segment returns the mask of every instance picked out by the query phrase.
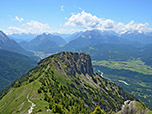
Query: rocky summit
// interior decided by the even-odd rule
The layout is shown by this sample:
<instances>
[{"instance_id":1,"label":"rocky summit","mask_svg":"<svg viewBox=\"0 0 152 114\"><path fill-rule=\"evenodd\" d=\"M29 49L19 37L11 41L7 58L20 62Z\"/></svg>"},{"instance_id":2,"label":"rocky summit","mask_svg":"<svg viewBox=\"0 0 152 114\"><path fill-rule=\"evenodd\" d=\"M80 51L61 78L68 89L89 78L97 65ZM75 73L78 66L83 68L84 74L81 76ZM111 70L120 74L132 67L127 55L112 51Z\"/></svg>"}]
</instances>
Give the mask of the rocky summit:
<instances>
[{"instance_id":1,"label":"rocky summit","mask_svg":"<svg viewBox=\"0 0 152 114\"><path fill-rule=\"evenodd\" d=\"M91 61L91 57L87 54L83 53L78 54L80 53L65 52L61 53L59 55L58 61L55 62L58 67L62 66L61 65L60 60L65 63L68 67L65 70L68 75L72 75L75 76L77 72L79 74L85 74L83 75L89 74L90 76L94 75Z\"/></svg>"},{"instance_id":2,"label":"rocky summit","mask_svg":"<svg viewBox=\"0 0 152 114\"><path fill-rule=\"evenodd\" d=\"M61 52L57 54L50 56L40 61L36 67L11 84L5 91L0 101L0 113L4 114L23 114L27 113L32 114L30 113L43 114L55 113L66 114L90 114L92 111L92 114L97 114L98 111L101 114L107 113L112 114L120 111L122 106L126 100L137 102L137 99L125 92L122 88L107 80L103 78L92 70L91 58L88 54L84 53ZM126 109L125 110L126 113Z\"/></svg>"}]
</instances>

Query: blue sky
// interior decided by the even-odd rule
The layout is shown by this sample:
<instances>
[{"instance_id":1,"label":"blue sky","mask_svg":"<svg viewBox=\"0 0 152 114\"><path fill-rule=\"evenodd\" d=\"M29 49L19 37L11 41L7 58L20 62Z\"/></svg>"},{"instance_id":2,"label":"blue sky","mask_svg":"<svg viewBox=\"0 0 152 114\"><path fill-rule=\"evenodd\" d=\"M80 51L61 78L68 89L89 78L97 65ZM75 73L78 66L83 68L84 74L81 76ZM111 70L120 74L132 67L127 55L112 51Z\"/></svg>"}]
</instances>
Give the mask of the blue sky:
<instances>
[{"instance_id":1,"label":"blue sky","mask_svg":"<svg viewBox=\"0 0 152 114\"><path fill-rule=\"evenodd\" d=\"M77 31L89 29L114 30L118 32L121 32L129 30L151 31L152 23L152 0L0 0L0 15L1 13L0 22L0 29L4 31L9 34L14 33L30 33L28 32L35 33L50 32L71 33Z\"/></svg>"}]
</instances>

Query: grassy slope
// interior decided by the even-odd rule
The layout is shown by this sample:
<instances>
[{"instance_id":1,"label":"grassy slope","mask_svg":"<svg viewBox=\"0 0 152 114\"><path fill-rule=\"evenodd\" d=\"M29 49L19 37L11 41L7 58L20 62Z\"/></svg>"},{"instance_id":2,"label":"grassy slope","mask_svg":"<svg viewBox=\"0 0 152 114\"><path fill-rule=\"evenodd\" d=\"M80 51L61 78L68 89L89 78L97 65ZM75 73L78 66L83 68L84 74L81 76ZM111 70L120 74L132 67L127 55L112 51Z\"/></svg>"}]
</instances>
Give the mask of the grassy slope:
<instances>
[{"instance_id":1,"label":"grassy slope","mask_svg":"<svg viewBox=\"0 0 152 114\"><path fill-rule=\"evenodd\" d=\"M31 103L28 102L27 96L29 95L29 99L35 104L36 104L36 106L34 110L36 110L40 108L44 111L46 110L45 106L48 106L48 103L46 101L42 100L39 99L44 97L40 95L37 92L37 91L39 88L41 83L40 82L36 80L37 81L35 81L31 83L26 85L26 84L20 87L16 88L12 88L5 97L3 97L0 103L0 113L10 114L11 113L19 114L22 113L22 114L27 113L28 110L30 109Z\"/></svg>"}]
</instances>

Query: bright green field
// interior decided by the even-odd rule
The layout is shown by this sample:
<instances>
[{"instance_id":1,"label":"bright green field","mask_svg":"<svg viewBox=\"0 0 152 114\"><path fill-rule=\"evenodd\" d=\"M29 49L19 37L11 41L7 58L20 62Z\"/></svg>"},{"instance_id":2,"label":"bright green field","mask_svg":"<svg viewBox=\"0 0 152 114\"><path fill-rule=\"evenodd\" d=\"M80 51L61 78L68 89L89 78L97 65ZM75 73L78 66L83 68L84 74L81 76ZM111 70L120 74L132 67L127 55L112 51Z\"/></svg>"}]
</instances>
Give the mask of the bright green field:
<instances>
[{"instance_id":1,"label":"bright green field","mask_svg":"<svg viewBox=\"0 0 152 114\"><path fill-rule=\"evenodd\" d=\"M122 69L129 70L141 73L146 74L152 75L152 67L145 65L145 63L139 59L132 59L134 60L122 61L111 61L113 60L105 61L107 60L99 61L95 61L91 62L94 64L92 65L97 65L106 67L114 69Z\"/></svg>"}]
</instances>

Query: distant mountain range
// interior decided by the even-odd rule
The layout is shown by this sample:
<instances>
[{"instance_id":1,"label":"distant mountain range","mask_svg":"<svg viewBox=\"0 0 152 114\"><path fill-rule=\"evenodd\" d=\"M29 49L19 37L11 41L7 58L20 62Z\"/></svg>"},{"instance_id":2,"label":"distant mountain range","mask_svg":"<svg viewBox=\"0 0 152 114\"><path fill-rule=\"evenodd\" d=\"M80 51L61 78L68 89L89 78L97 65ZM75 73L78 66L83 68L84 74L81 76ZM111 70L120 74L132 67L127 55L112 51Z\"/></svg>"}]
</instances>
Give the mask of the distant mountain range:
<instances>
[{"instance_id":1,"label":"distant mountain range","mask_svg":"<svg viewBox=\"0 0 152 114\"><path fill-rule=\"evenodd\" d=\"M87 46L94 44L109 43L116 43L116 44L120 43L124 43L128 42L126 40L119 37L113 34L108 34L107 32L103 32L98 30L91 30L93 31L88 31L82 32L75 34L72 38L73 40L68 43L68 44L63 47L64 50L70 50L68 49L75 50L86 47Z\"/></svg>"},{"instance_id":2,"label":"distant mountain range","mask_svg":"<svg viewBox=\"0 0 152 114\"><path fill-rule=\"evenodd\" d=\"M33 34L29 33L27 34L24 33L20 34L14 34L8 35L9 38L14 40L19 43L23 41L29 42L30 41L37 36L37 34Z\"/></svg>"},{"instance_id":3,"label":"distant mountain range","mask_svg":"<svg viewBox=\"0 0 152 114\"><path fill-rule=\"evenodd\" d=\"M25 55L29 56L33 56L34 55L30 52L22 48L17 42L12 39L8 38L8 36L1 31L0 32L0 49L2 49L10 51L19 53Z\"/></svg>"},{"instance_id":4,"label":"distant mountain range","mask_svg":"<svg viewBox=\"0 0 152 114\"><path fill-rule=\"evenodd\" d=\"M121 33L116 33L115 31L109 30L100 30L94 29L96 30L89 30L82 32L84 31L73 33L75 34L66 34L56 33L52 33L53 36L56 37L54 36L59 36L61 37L68 42L69 42L80 37L84 38L85 37L90 39L90 37L101 37L102 41L104 38L102 37L107 37L107 41L105 42L108 42L108 39L110 39L112 40L113 38L113 37L112 36L117 37L115 36L120 36L118 37L122 39L120 40L128 40L135 41L145 44L147 44L152 41L151 39L152 35L152 33L150 32L146 33L139 31L128 31ZM20 42L24 41L28 42L35 38L37 35L38 34L34 34L28 33L26 34L24 33L20 34L12 34L7 36L10 37L10 38L16 40L14 41Z\"/></svg>"},{"instance_id":5,"label":"distant mountain range","mask_svg":"<svg viewBox=\"0 0 152 114\"><path fill-rule=\"evenodd\" d=\"M152 33L148 33L146 34L141 32L135 31L133 32L127 32L123 34L121 34L121 37L128 40L133 41L140 42L138 43L145 44L151 44L152 42L152 36L150 34Z\"/></svg>"},{"instance_id":6,"label":"distant mountain range","mask_svg":"<svg viewBox=\"0 0 152 114\"><path fill-rule=\"evenodd\" d=\"M26 49L31 50L38 51L47 52L51 52L49 53L53 52L57 52L55 51L59 50L60 46L62 46L66 44L66 42L62 37L50 34L45 34L45 33L41 35L39 35L29 42L25 42L25 41L20 43L20 45Z\"/></svg>"},{"instance_id":7,"label":"distant mountain range","mask_svg":"<svg viewBox=\"0 0 152 114\"><path fill-rule=\"evenodd\" d=\"M108 31L92 30L88 30L84 32L79 32L72 35L70 35L66 38L63 38L62 37L50 34L45 34L39 35L29 42L21 42L20 44L23 48L31 50L39 51L47 53L54 53L64 51L76 51L79 49L84 48L90 45L97 44L111 43L114 44L127 44L132 45L139 46L152 43L152 35L151 37L150 33L141 33L137 31L132 32L128 32L121 34L117 34L116 32L112 31ZM67 40L65 41L64 39L65 39Z\"/></svg>"}]
</instances>

